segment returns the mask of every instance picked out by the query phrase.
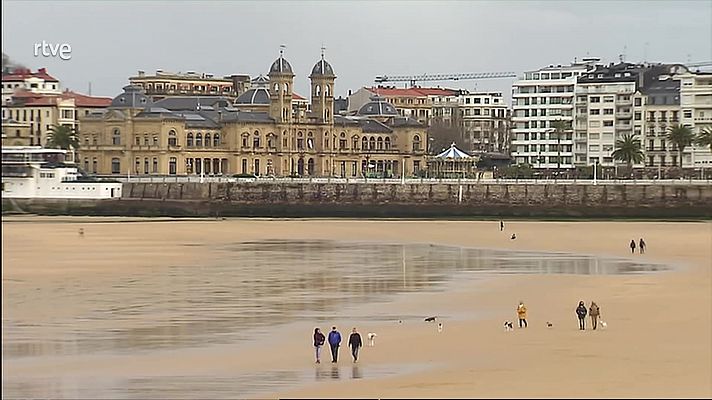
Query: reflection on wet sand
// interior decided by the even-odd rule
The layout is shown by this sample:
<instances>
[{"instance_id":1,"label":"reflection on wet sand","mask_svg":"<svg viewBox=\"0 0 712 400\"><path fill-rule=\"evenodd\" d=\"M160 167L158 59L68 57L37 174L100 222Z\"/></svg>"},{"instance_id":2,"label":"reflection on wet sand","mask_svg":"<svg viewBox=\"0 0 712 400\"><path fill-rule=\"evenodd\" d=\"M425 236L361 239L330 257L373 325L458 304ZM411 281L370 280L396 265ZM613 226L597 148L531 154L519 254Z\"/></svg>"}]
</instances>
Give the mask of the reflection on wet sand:
<instances>
[{"instance_id":1,"label":"reflection on wet sand","mask_svg":"<svg viewBox=\"0 0 712 400\"><path fill-rule=\"evenodd\" d=\"M260 336L276 325L293 322L298 319L324 321L345 304L357 304L382 300L386 295L431 289L459 273L534 274L624 274L662 270L662 266L576 255L498 251L417 244L353 243L330 241L293 241L273 240L244 242L208 249L213 256L202 265L176 265L166 268L133 269L120 279L110 274L89 284L60 277L49 279L40 288L31 281L4 280L3 285L3 362L14 359L62 355L83 355L101 352L126 355L139 352L234 343ZM206 397L223 397L227 394L260 392L259 381L271 387L313 379L310 372L273 371L269 375L224 379L209 377L192 380L185 377L166 377L162 379L135 379L123 382L3 381L4 392L10 397L116 397L120 392L131 398L144 398L156 393L184 395L180 390ZM353 379L392 373L389 369L361 371L355 364L348 375ZM341 379L339 367L316 368L316 379ZM37 314L25 310L58 310L62 313ZM201 246L186 244L186 252Z\"/></svg>"}]
</instances>

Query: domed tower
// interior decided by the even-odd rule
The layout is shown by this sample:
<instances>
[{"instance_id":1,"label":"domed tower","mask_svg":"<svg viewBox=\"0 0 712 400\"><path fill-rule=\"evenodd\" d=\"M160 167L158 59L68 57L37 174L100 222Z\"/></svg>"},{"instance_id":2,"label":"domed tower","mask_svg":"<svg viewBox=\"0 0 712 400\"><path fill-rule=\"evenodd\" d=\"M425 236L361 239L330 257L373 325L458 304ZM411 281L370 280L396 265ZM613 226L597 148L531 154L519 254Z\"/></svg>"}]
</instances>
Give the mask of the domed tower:
<instances>
[{"instance_id":1,"label":"domed tower","mask_svg":"<svg viewBox=\"0 0 712 400\"><path fill-rule=\"evenodd\" d=\"M268 75L269 79L269 86L270 100L269 113L272 118L281 123L289 123L292 119L292 94L294 73L291 66L287 60L283 58L283 50L280 50L280 57L272 64Z\"/></svg>"},{"instance_id":2,"label":"domed tower","mask_svg":"<svg viewBox=\"0 0 712 400\"><path fill-rule=\"evenodd\" d=\"M312 113L316 116L319 123L329 124L333 122L333 117L334 101L333 97L334 83L336 77L330 64L324 59L323 48L321 58L315 65L309 77L311 81L311 107Z\"/></svg>"}]
</instances>

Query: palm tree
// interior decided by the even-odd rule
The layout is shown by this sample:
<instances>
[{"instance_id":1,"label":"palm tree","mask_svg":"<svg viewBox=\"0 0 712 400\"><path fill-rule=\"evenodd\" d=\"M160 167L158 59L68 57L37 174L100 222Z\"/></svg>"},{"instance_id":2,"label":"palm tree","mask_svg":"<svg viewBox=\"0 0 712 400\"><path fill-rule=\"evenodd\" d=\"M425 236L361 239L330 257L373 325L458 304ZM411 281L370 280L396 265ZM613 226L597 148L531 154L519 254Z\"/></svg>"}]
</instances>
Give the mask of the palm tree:
<instances>
[{"instance_id":1,"label":"palm tree","mask_svg":"<svg viewBox=\"0 0 712 400\"><path fill-rule=\"evenodd\" d=\"M55 125L50 128L51 137L48 140L47 146L50 147L68 150L79 149L80 143L77 137L77 133L72 127L61 125Z\"/></svg>"},{"instance_id":2,"label":"palm tree","mask_svg":"<svg viewBox=\"0 0 712 400\"><path fill-rule=\"evenodd\" d=\"M709 147L712 151L712 127L706 127L708 128L701 129L695 138L694 143L702 147Z\"/></svg>"},{"instance_id":3,"label":"palm tree","mask_svg":"<svg viewBox=\"0 0 712 400\"><path fill-rule=\"evenodd\" d=\"M677 147L679 155L679 165L682 170L682 162L683 152L686 147L692 144L694 139L694 135L691 129L685 126L677 124L670 127L667 135L667 139L672 145Z\"/></svg>"},{"instance_id":4,"label":"palm tree","mask_svg":"<svg viewBox=\"0 0 712 400\"><path fill-rule=\"evenodd\" d=\"M557 139L557 147L558 151L557 164L557 174L560 169L561 161L561 150L560 146L561 140L562 135L564 135L566 131L570 129L570 122L559 119L552 122L550 126L554 129L553 132Z\"/></svg>"},{"instance_id":5,"label":"palm tree","mask_svg":"<svg viewBox=\"0 0 712 400\"><path fill-rule=\"evenodd\" d=\"M641 142L634 133L634 135L627 134L622 137L624 138L616 140L616 150L612 153L613 159L626 162L628 167L629 172L632 172L632 163L641 163L644 159Z\"/></svg>"}]
</instances>

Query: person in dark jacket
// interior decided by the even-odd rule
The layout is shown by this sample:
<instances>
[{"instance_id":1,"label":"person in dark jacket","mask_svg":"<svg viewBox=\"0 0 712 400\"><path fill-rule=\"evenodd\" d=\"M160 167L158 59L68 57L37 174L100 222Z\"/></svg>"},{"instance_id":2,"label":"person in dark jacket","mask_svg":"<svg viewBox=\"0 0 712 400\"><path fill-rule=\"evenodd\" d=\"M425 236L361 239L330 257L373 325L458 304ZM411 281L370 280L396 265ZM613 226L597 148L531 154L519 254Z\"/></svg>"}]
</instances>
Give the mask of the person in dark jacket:
<instances>
[{"instance_id":1,"label":"person in dark jacket","mask_svg":"<svg viewBox=\"0 0 712 400\"><path fill-rule=\"evenodd\" d=\"M631 253L633 254L635 253L636 243L634 239L633 240L632 239L630 243Z\"/></svg>"},{"instance_id":2,"label":"person in dark jacket","mask_svg":"<svg viewBox=\"0 0 712 400\"><path fill-rule=\"evenodd\" d=\"M338 351L340 344L341 340L341 336L336 327L334 326L328 336L328 341L330 345L330 348L332 356L332 363L337 363L338 359Z\"/></svg>"},{"instance_id":3,"label":"person in dark jacket","mask_svg":"<svg viewBox=\"0 0 712 400\"><path fill-rule=\"evenodd\" d=\"M358 354L359 350L362 346L362 339L356 328L354 327L350 336L349 341L349 345L351 348L353 359L354 359L354 363L358 361Z\"/></svg>"},{"instance_id":4,"label":"person in dark jacket","mask_svg":"<svg viewBox=\"0 0 712 400\"><path fill-rule=\"evenodd\" d=\"M640 238L639 244L639 248L640 254L644 254L645 252L646 243L645 242L643 239L644 238Z\"/></svg>"},{"instance_id":5,"label":"person in dark jacket","mask_svg":"<svg viewBox=\"0 0 712 400\"><path fill-rule=\"evenodd\" d=\"M584 301L580 301L578 306L576 309L576 313L578 317L579 321L579 329L581 330L585 330L585 318L587 314L587 309L584 303Z\"/></svg>"},{"instance_id":6,"label":"person in dark jacket","mask_svg":"<svg viewBox=\"0 0 712 400\"><path fill-rule=\"evenodd\" d=\"M314 334L313 336L314 344L316 355L316 363L320 363L320 359L321 349L325 342L325 337L321 331L320 332L320 328L315 328Z\"/></svg>"}]
</instances>

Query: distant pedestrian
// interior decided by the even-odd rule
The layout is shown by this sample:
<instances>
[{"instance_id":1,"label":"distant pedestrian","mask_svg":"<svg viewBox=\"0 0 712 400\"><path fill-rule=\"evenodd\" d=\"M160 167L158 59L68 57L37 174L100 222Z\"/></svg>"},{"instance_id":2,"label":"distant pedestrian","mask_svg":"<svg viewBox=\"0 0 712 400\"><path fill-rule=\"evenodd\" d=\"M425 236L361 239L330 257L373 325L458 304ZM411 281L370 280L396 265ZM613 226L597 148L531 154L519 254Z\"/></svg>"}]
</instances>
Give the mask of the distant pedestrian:
<instances>
[{"instance_id":1,"label":"distant pedestrian","mask_svg":"<svg viewBox=\"0 0 712 400\"><path fill-rule=\"evenodd\" d=\"M328 336L328 341L330 345L330 348L332 356L332 363L336 363L338 360L338 352L341 340L341 336L336 327L334 326Z\"/></svg>"},{"instance_id":2,"label":"distant pedestrian","mask_svg":"<svg viewBox=\"0 0 712 400\"><path fill-rule=\"evenodd\" d=\"M524 305L522 301L521 300L517 308L517 312L519 321L519 326L520 328L529 326L527 324L526 318L527 314L527 309L525 305Z\"/></svg>"},{"instance_id":3,"label":"distant pedestrian","mask_svg":"<svg viewBox=\"0 0 712 400\"><path fill-rule=\"evenodd\" d=\"M504 229L504 225L503 221L500 221L500 231L503 231Z\"/></svg>"},{"instance_id":4,"label":"distant pedestrian","mask_svg":"<svg viewBox=\"0 0 712 400\"><path fill-rule=\"evenodd\" d=\"M79 231L78 232L80 237L83 237L84 235L84 230L83 228L79 228Z\"/></svg>"},{"instance_id":5,"label":"distant pedestrian","mask_svg":"<svg viewBox=\"0 0 712 400\"><path fill-rule=\"evenodd\" d=\"M598 321L600 314L600 309L598 305L594 302L592 301L589 309L589 313L590 317L591 317L593 330L596 330Z\"/></svg>"},{"instance_id":6,"label":"distant pedestrian","mask_svg":"<svg viewBox=\"0 0 712 400\"><path fill-rule=\"evenodd\" d=\"M576 309L576 313L578 317L579 321L579 329L581 330L585 330L585 318L587 314L587 310L584 301L580 301L578 306Z\"/></svg>"},{"instance_id":7,"label":"distant pedestrian","mask_svg":"<svg viewBox=\"0 0 712 400\"><path fill-rule=\"evenodd\" d=\"M516 238L516 234L512 234L511 236L511 240L515 240Z\"/></svg>"},{"instance_id":8,"label":"distant pedestrian","mask_svg":"<svg viewBox=\"0 0 712 400\"><path fill-rule=\"evenodd\" d=\"M644 254L645 252L646 244L642 237L641 239L640 237L639 244L639 248L640 254Z\"/></svg>"},{"instance_id":9,"label":"distant pedestrian","mask_svg":"<svg viewBox=\"0 0 712 400\"><path fill-rule=\"evenodd\" d=\"M443 325L442 323L438 323L438 333L442 333L443 329Z\"/></svg>"},{"instance_id":10,"label":"distant pedestrian","mask_svg":"<svg viewBox=\"0 0 712 400\"><path fill-rule=\"evenodd\" d=\"M320 328L315 328L313 339L314 339L314 344L316 355L316 363L320 363L320 359L321 349L325 342L325 337L321 331Z\"/></svg>"},{"instance_id":11,"label":"distant pedestrian","mask_svg":"<svg viewBox=\"0 0 712 400\"><path fill-rule=\"evenodd\" d=\"M633 240L632 239L630 243L631 253L633 254L635 253L636 243L634 239Z\"/></svg>"},{"instance_id":12,"label":"distant pedestrian","mask_svg":"<svg viewBox=\"0 0 712 400\"><path fill-rule=\"evenodd\" d=\"M349 338L349 345L351 349L352 354L354 363L358 361L358 356L359 350L362 346L362 339L356 328L354 327L351 334Z\"/></svg>"}]
</instances>

